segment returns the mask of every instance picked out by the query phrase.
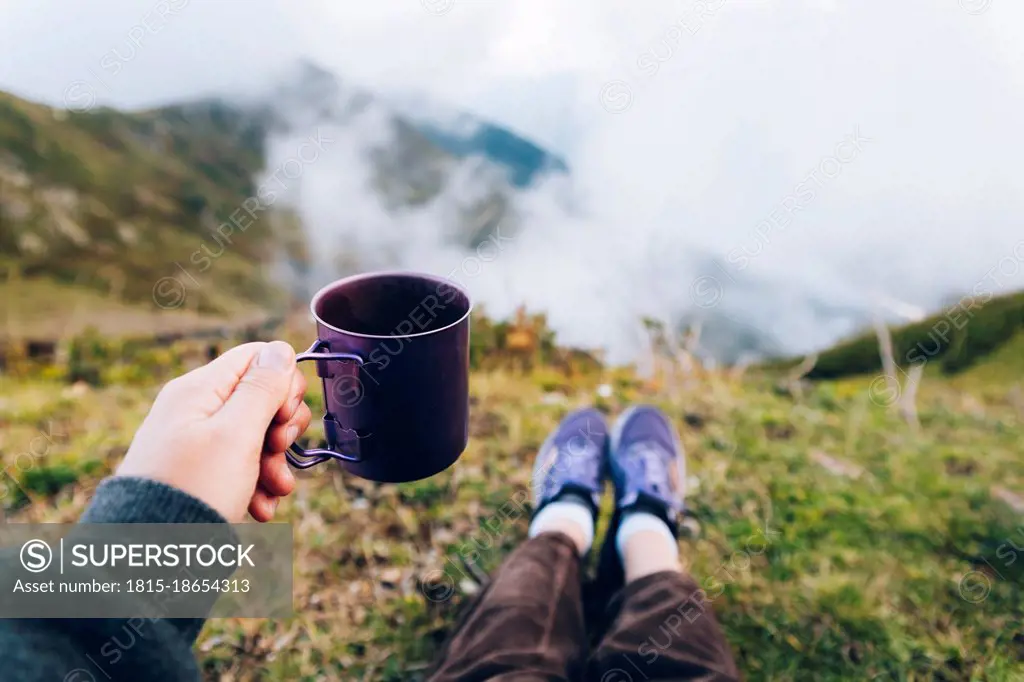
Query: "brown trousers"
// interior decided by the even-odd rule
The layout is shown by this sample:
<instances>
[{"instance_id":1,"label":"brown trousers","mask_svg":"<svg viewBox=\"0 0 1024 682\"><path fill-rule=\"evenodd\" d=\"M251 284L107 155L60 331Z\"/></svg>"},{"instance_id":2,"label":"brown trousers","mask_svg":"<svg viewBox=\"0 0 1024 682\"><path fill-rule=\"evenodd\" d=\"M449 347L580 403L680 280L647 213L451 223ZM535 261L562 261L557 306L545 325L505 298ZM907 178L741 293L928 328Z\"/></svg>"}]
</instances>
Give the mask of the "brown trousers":
<instances>
[{"instance_id":1,"label":"brown trousers","mask_svg":"<svg viewBox=\"0 0 1024 682\"><path fill-rule=\"evenodd\" d=\"M588 656L588 641L584 621L581 579L581 562L569 537L549 532L524 543L507 558L490 583L464 613L426 680L430 682L526 681L571 682L665 682L681 680L721 681L739 679L728 645L698 586L691 577L675 572L656 573L626 585L611 600L604 618L607 625L594 651Z\"/></svg>"}]
</instances>

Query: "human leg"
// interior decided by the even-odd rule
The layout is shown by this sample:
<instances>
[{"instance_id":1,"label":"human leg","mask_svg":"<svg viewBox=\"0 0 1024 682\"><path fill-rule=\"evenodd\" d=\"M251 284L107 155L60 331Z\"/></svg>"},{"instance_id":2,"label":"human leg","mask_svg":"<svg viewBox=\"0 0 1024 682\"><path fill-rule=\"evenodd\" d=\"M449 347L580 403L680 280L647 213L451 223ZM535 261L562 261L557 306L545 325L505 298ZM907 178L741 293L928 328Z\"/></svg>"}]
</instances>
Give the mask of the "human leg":
<instances>
[{"instance_id":1,"label":"human leg","mask_svg":"<svg viewBox=\"0 0 1024 682\"><path fill-rule=\"evenodd\" d=\"M428 678L430 682L471 682L486 680L581 680L587 651L581 596L581 560L592 544L595 511L602 486L602 469L607 443L607 429L601 415L592 409L571 413L541 447L531 480L536 511L530 526L530 539L512 553L460 620Z\"/></svg>"},{"instance_id":2,"label":"human leg","mask_svg":"<svg viewBox=\"0 0 1024 682\"><path fill-rule=\"evenodd\" d=\"M617 590L605 614L606 630L588 664L586 678L608 682L687 680L733 680L739 677L728 644L708 604L705 593L683 569L676 537L678 519L683 510L685 465L683 449L668 419L654 408L643 406L630 409L617 421L609 446L609 469L616 491L616 511L602 552L600 573L606 590Z\"/></svg>"}]
</instances>

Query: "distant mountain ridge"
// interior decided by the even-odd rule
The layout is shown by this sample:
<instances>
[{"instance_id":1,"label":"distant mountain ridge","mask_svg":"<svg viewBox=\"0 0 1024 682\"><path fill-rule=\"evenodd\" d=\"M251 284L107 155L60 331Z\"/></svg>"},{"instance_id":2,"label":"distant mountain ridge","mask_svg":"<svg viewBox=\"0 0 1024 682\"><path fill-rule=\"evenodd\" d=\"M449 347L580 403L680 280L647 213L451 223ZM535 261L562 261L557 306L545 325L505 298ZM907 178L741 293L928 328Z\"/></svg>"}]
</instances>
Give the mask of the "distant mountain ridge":
<instances>
[{"instance_id":1,"label":"distant mountain ridge","mask_svg":"<svg viewBox=\"0 0 1024 682\"><path fill-rule=\"evenodd\" d=\"M433 99L420 92L400 97L390 97L387 102L402 118L411 122L414 127L448 152L461 158L474 156L486 159L505 168L510 174L510 179L516 188L525 188L551 174L569 173L570 169L564 158L522 131L494 121L477 113L463 110Z\"/></svg>"},{"instance_id":2,"label":"distant mountain ridge","mask_svg":"<svg viewBox=\"0 0 1024 682\"><path fill-rule=\"evenodd\" d=\"M470 135L461 135L456 132L425 124L420 129L429 139L443 149L459 157L482 156L509 169L511 183L518 188L528 187L540 177L549 173L566 173L570 170L565 162L527 139L521 137L505 128L482 122Z\"/></svg>"}]
</instances>

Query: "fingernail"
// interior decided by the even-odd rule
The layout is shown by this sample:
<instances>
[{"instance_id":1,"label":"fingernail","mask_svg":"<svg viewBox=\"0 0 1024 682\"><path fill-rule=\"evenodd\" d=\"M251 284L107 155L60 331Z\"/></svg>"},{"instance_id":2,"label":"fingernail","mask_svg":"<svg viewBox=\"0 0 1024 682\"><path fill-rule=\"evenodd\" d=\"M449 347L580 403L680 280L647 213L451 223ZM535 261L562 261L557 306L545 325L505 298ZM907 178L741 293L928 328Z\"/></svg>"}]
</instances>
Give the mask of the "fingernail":
<instances>
[{"instance_id":1,"label":"fingernail","mask_svg":"<svg viewBox=\"0 0 1024 682\"><path fill-rule=\"evenodd\" d=\"M294 443L298 436L299 428L295 425L291 425L287 430L285 436L285 440L290 444Z\"/></svg>"},{"instance_id":2,"label":"fingernail","mask_svg":"<svg viewBox=\"0 0 1024 682\"><path fill-rule=\"evenodd\" d=\"M290 368L294 360L294 353L291 347L287 343L279 341L275 341L267 344L262 348L257 358L257 364L258 366L280 371L286 370Z\"/></svg>"},{"instance_id":3,"label":"fingernail","mask_svg":"<svg viewBox=\"0 0 1024 682\"><path fill-rule=\"evenodd\" d=\"M276 512L279 503L279 499L278 497L274 497L270 499L270 503L271 513Z\"/></svg>"}]
</instances>

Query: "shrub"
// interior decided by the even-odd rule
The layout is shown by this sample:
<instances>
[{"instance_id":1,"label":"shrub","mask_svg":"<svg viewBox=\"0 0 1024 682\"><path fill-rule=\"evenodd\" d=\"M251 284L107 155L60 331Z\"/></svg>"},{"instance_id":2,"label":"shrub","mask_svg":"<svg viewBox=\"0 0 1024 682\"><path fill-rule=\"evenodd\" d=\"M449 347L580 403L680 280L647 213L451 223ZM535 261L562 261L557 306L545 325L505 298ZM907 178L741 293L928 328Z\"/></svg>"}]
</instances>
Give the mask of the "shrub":
<instances>
[{"instance_id":1,"label":"shrub","mask_svg":"<svg viewBox=\"0 0 1024 682\"><path fill-rule=\"evenodd\" d=\"M1024 291L1016 294L993 298L982 305L977 301L960 303L922 321L891 329L895 357L898 364L917 364L939 360L944 373L955 373L965 369L1009 341L1015 334L1024 330ZM815 379L835 378L882 371L878 340L872 330L822 353L808 377Z\"/></svg>"},{"instance_id":2,"label":"shrub","mask_svg":"<svg viewBox=\"0 0 1024 682\"><path fill-rule=\"evenodd\" d=\"M83 381L94 386L102 385L102 374L104 366L110 362L114 354L110 344L95 328L89 327L82 333L71 340L69 347L67 379L72 383Z\"/></svg>"}]
</instances>

